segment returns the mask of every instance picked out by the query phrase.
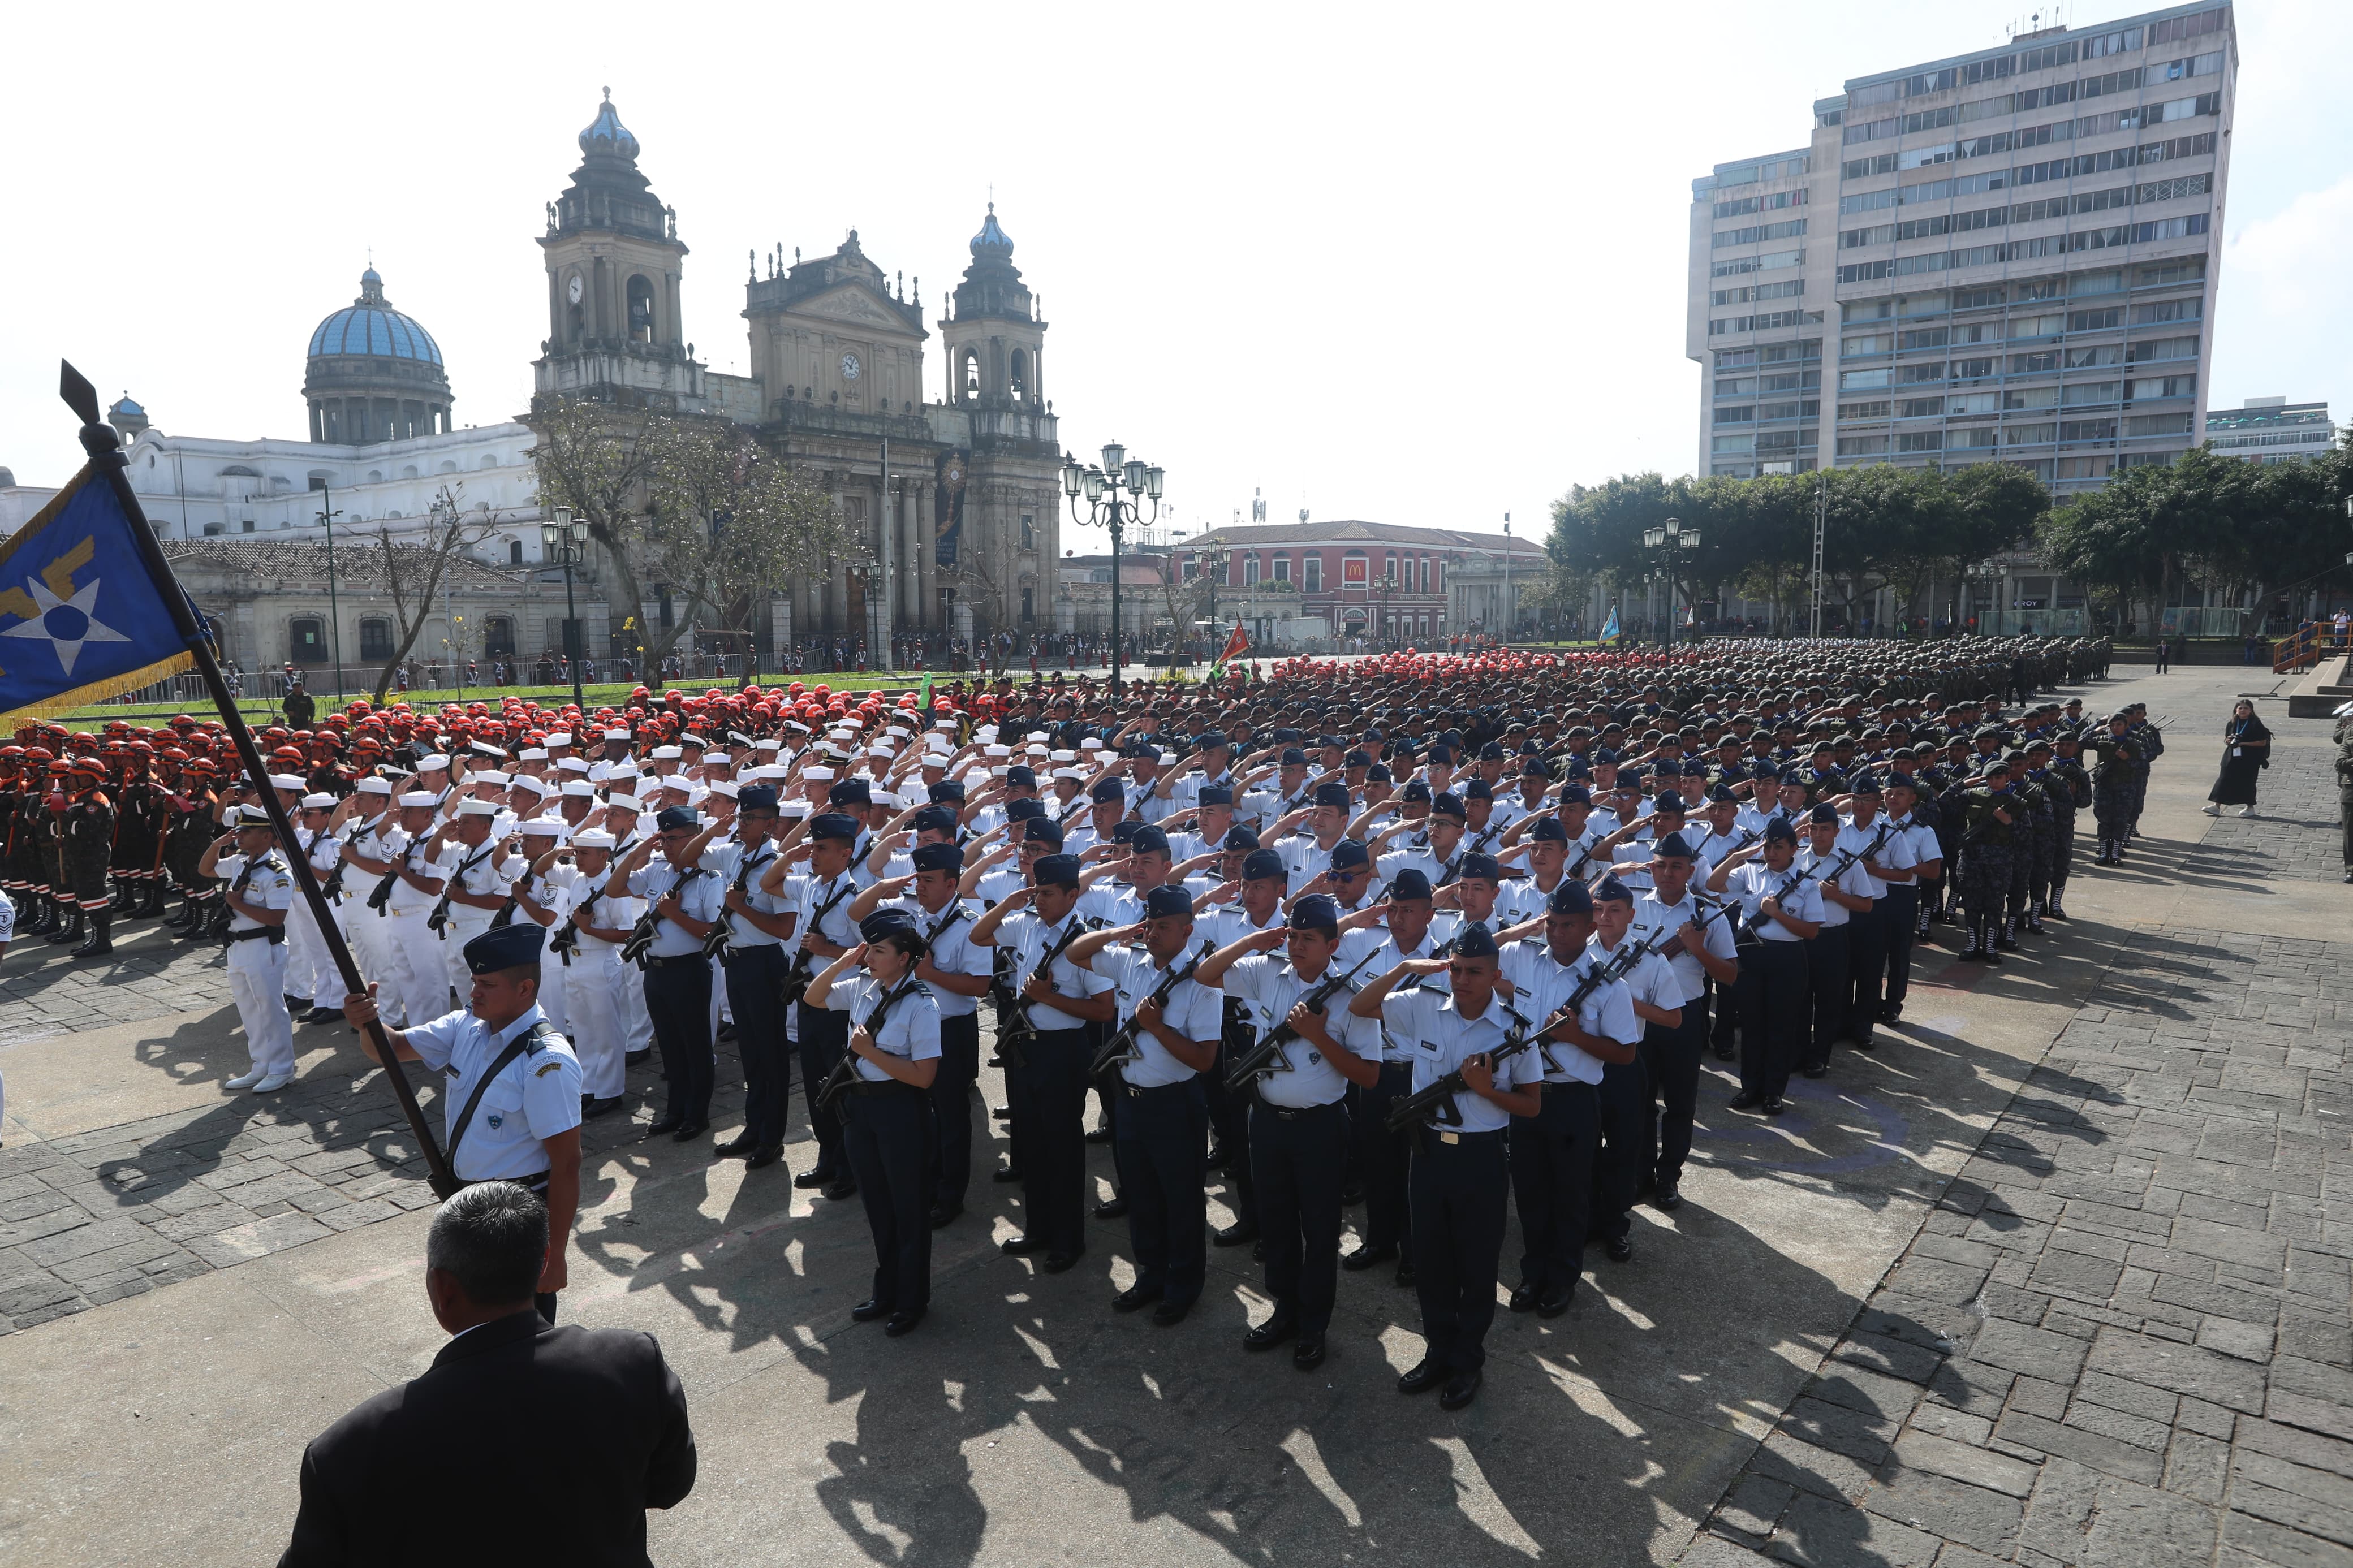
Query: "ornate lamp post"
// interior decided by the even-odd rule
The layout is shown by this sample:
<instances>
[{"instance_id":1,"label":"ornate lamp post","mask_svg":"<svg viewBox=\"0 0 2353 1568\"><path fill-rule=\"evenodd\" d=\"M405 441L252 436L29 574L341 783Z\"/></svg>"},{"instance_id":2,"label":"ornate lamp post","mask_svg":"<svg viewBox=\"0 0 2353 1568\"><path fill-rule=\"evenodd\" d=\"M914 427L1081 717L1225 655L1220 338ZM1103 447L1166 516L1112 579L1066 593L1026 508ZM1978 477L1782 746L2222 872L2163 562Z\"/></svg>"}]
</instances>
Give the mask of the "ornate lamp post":
<instances>
[{"instance_id":1,"label":"ornate lamp post","mask_svg":"<svg viewBox=\"0 0 2353 1568\"><path fill-rule=\"evenodd\" d=\"M332 507L331 489L322 488L321 509L316 515L325 530L326 561L331 612L332 647L336 674L335 705L340 705L343 692L344 679L340 644L340 618L332 529L334 519L343 515L343 510Z\"/></svg>"},{"instance_id":2,"label":"ornate lamp post","mask_svg":"<svg viewBox=\"0 0 2353 1568\"><path fill-rule=\"evenodd\" d=\"M1701 535L1697 529L1683 529L1679 519L1670 517L1661 525L1644 530L1643 545L1651 554L1653 569L1666 588L1667 599L1663 648L1672 653L1674 629L1673 616L1682 562L1700 546Z\"/></svg>"},{"instance_id":3,"label":"ornate lamp post","mask_svg":"<svg viewBox=\"0 0 2353 1568\"><path fill-rule=\"evenodd\" d=\"M571 673L575 704L586 712L582 672L585 652L575 597L573 567L583 561L590 531L588 523L565 506L554 509L552 521L542 522L543 558L559 560L563 566L566 594L566 653Z\"/></svg>"},{"instance_id":4,"label":"ornate lamp post","mask_svg":"<svg viewBox=\"0 0 2353 1568\"><path fill-rule=\"evenodd\" d=\"M1381 595L1382 605L1381 625L1378 630L1378 640L1386 644L1397 640L1392 634L1393 610L1392 599L1401 585L1394 568L1385 572L1385 575L1373 585Z\"/></svg>"},{"instance_id":5,"label":"ornate lamp post","mask_svg":"<svg viewBox=\"0 0 2353 1568\"><path fill-rule=\"evenodd\" d=\"M1223 647L1217 635L1221 628L1217 611L1217 591L1226 574L1230 559L1230 550L1223 544L1208 544L1197 551L1196 558L1208 584L1208 619L1212 629L1211 639L1219 645L1210 653L1213 662Z\"/></svg>"},{"instance_id":6,"label":"ornate lamp post","mask_svg":"<svg viewBox=\"0 0 2353 1568\"><path fill-rule=\"evenodd\" d=\"M1102 447L1102 467L1082 466L1067 455L1062 479L1074 523L1107 527L1113 544L1110 681L1116 691L1122 676L1120 557L1125 528L1156 521L1164 491L1165 469L1128 457L1123 445L1113 442ZM1152 504L1148 519L1139 510L1146 499ZM1082 515L1079 500L1083 494L1087 510Z\"/></svg>"}]
</instances>

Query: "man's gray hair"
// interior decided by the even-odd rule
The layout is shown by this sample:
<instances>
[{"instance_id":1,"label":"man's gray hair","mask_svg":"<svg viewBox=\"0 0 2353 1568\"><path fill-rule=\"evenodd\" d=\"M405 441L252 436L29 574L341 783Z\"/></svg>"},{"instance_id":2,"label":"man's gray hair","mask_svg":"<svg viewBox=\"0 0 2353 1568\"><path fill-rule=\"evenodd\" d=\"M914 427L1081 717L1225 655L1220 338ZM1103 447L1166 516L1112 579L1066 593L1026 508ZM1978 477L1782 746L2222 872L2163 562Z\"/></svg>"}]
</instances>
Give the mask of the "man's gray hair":
<instances>
[{"instance_id":1,"label":"man's gray hair","mask_svg":"<svg viewBox=\"0 0 2353 1568\"><path fill-rule=\"evenodd\" d=\"M490 1181L465 1187L442 1203L431 1225L427 1240L427 1268L448 1271L470 1300L479 1306L499 1306L531 1300L535 1295L548 1244L548 1215L543 1202L527 1187L511 1181Z\"/></svg>"}]
</instances>

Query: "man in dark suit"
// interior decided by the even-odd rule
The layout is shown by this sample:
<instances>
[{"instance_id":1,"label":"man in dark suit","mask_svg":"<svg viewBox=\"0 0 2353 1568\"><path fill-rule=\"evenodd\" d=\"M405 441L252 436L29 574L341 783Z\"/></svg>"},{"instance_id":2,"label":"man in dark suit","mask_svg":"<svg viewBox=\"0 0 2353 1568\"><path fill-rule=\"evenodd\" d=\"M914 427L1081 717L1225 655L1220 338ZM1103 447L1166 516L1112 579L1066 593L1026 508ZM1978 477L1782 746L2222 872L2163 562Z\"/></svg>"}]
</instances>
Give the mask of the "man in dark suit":
<instances>
[{"instance_id":1,"label":"man in dark suit","mask_svg":"<svg viewBox=\"0 0 2353 1568\"><path fill-rule=\"evenodd\" d=\"M437 1319L453 1336L424 1375L366 1401L311 1442L301 1468L301 1506L279 1568L435 1563L439 1565L560 1563L571 1568L647 1566L645 1509L673 1507L692 1489L697 1460L682 1388L651 1336L638 1331L549 1326L533 1303L549 1242L546 1209L537 1195L515 1182L489 1182L464 1188L440 1206L427 1238L427 1289Z\"/></svg>"}]
</instances>

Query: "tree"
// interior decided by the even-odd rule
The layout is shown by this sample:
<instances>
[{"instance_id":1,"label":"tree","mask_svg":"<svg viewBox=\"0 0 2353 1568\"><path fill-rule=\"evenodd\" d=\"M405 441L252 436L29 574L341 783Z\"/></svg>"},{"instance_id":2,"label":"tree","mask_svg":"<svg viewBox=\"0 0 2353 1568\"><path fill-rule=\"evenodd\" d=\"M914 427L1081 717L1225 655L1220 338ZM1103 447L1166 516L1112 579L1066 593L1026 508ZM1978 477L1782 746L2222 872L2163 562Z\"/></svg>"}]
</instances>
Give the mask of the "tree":
<instances>
[{"instance_id":1,"label":"tree","mask_svg":"<svg viewBox=\"0 0 2353 1568\"><path fill-rule=\"evenodd\" d=\"M640 608L646 602L648 583L638 572L638 547L643 534L646 480L654 452L648 428L659 416L586 400L561 399L530 416L535 437L533 457L543 515L566 506L586 524L617 581L618 603L627 606L625 626L642 652L645 647ZM660 646L665 652L678 632L672 627Z\"/></svg>"},{"instance_id":2,"label":"tree","mask_svg":"<svg viewBox=\"0 0 2353 1568\"><path fill-rule=\"evenodd\" d=\"M831 497L770 453L743 428L718 421L663 419L649 426L647 480L649 506L640 544L641 568L684 597L688 613L662 633L659 659L689 624L739 638L738 649L748 649L757 612L796 582L829 574L834 562L865 556Z\"/></svg>"},{"instance_id":3,"label":"tree","mask_svg":"<svg viewBox=\"0 0 2353 1568\"><path fill-rule=\"evenodd\" d=\"M381 668L372 700L384 703L398 666L407 658L431 611L452 557L479 542L497 526L500 518L484 504L469 512L462 504L462 489L443 485L429 504L425 529L396 542L387 523L379 523L372 538L373 552L393 606L396 635L392 655ZM452 624L449 641L452 655L462 662L461 628Z\"/></svg>"}]
</instances>

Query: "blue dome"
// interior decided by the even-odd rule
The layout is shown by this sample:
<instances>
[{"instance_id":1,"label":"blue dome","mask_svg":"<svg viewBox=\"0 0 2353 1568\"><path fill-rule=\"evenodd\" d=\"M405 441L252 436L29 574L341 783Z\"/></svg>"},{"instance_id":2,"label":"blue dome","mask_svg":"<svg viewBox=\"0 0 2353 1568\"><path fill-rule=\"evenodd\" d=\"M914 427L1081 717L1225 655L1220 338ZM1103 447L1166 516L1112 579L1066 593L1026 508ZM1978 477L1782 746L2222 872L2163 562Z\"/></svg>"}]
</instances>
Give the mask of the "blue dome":
<instances>
[{"instance_id":1,"label":"blue dome","mask_svg":"<svg viewBox=\"0 0 2353 1568\"><path fill-rule=\"evenodd\" d=\"M604 100L595 120L577 137L578 143L584 154L608 153L634 163L639 152L639 142L620 122L610 99L610 89L604 89Z\"/></svg>"},{"instance_id":2,"label":"blue dome","mask_svg":"<svg viewBox=\"0 0 2353 1568\"><path fill-rule=\"evenodd\" d=\"M111 416L144 416L145 410L126 394L108 410Z\"/></svg>"},{"instance_id":3,"label":"blue dome","mask_svg":"<svg viewBox=\"0 0 2353 1568\"><path fill-rule=\"evenodd\" d=\"M997 223L994 214L994 205L991 201L982 229L971 239L969 248L976 257L987 253L1009 258L1014 249L1013 242Z\"/></svg>"},{"instance_id":4,"label":"blue dome","mask_svg":"<svg viewBox=\"0 0 2353 1568\"><path fill-rule=\"evenodd\" d=\"M441 367L443 361L438 344L422 325L385 304L380 275L371 267L362 276L362 293L353 305L335 311L319 324L310 341L308 354L313 358L327 356L367 356L416 361Z\"/></svg>"}]
</instances>

